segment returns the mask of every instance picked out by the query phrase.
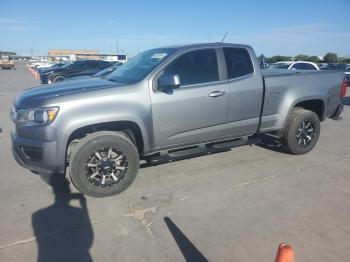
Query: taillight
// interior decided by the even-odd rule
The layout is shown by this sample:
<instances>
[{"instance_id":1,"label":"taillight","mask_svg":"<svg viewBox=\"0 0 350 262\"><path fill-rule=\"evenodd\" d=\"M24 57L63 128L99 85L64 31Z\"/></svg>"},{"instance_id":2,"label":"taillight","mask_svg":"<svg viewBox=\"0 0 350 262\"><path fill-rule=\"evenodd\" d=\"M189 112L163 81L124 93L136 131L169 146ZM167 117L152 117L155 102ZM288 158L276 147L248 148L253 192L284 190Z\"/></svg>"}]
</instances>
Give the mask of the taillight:
<instances>
[{"instance_id":1,"label":"taillight","mask_svg":"<svg viewBox=\"0 0 350 262\"><path fill-rule=\"evenodd\" d=\"M348 84L348 82L346 78L344 78L341 88L341 92L340 94L341 98L344 98L345 97Z\"/></svg>"}]
</instances>

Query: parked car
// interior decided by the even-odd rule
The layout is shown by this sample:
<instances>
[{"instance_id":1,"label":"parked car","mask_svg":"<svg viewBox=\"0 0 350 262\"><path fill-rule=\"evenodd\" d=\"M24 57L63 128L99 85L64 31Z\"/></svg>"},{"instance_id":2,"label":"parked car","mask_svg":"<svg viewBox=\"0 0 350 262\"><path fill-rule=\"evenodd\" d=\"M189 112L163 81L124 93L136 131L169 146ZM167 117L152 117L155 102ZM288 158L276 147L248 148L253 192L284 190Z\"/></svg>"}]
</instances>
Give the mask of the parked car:
<instances>
[{"instance_id":1,"label":"parked car","mask_svg":"<svg viewBox=\"0 0 350 262\"><path fill-rule=\"evenodd\" d=\"M40 65L38 65L35 67L37 70L42 69L50 68L55 64L51 62L44 62Z\"/></svg>"},{"instance_id":2,"label":"parked car","mask_svg":"<svg viewBox=\"0 0 350 262\"><path fill-rule=\"evenodd\" d=\"M40 68L37 70L39 74L45 74L43 73L47 72L52 69L61 67L66 64L61 62L59 63L57 63L50 66L51 67Z\"/></svg>"},{"instance_id":3,"label":"parked car","mask_svg":"<svg viewBox=\"0 0 350 262\"><path fill-rule=\"evenodd\" d=\"M67 80L71 81L80 80L85 78L94 77L104 77L109 74L111 73L122 65L121 63L118 63L100 71L93 75L89 76L84 76L74 77Z\"/></svg>"},{"instance_id":4,"label":"parked car","mask_svg":"<svg viewBox=\"0 0 350 262\"><path fill-rule=\"evenodd\" d=\"M12 69L16 69L15 66L14 61L9 57L11 56L6 55L2 55L0 59L0 68L3 70L8 69L8 70Z\"/></svg>"},{"instance_id":5,"label":"parked car","mask_svg":"<svg viewBox=\"0 0 350 262\"><path fill-rule=\"evenodd\" d=\"M34 62L29 66L32 68L37 69L39 66L39 68L41 67L45 68L43 67L47 67L52 66L52 63L50 63L38 61L39 62Z\"/></svg>"},{"instance_id":6,"label":"parked car","mask_svg":"<svg viewBox=\"0 0 350 262\"><path fill-rule=\"evenodd\" d=\"M279 69L298 70L320 70L316 63L312 63L314 62L300 61L282 61L274 64L269 67L271 69Z\"/></svg>"},{"instance_id":7,"label":"parked car","mask_svg":"<svg viewBox=\"0 0 350 262\"><path fill-rule=\"evenodd\" d=\"M41 82L42 84L53 83L63 81L70 78L80 76L87 76L92 75L106 68L111 66L110 62L103 61L97 60L81 60L67 63L60 67L51 69L40 75Z\"/></svg>"},{"instance_id":8,"label":"parked car","mask_svg":"<svg viewBox=\"0 0 350 262\"><path fill-rule=\"evenodd\" d=\"M203 154L222 151L235 146L259 143L261 134L269 133L280 139L283 150L296 155L308 153L316 144L320 134L320 123L328 118L338 119L343 109L342 100L346 89L343 72L329 71L261 70L254 52L250 46L224 43L210 43L159 48L149 50L141 53L104 78L91 78L58 83L25 90L15 99L11 114L15 127L12 133L13 155L19 164L45 177L64 175L67 169L76 188L85 194L96 197L104 197L117 194L129 187L138 172L140 158L151 164L157 164Z\"/></svg>"},{"instance_id":9,"label":"parked car","mask_svg":"<svg viewBox=\"0 0 350 262\"><path fill-rule=\"evenodd\" d=\"M336 70L345 71L346 69L349 65L347 64L334 63L330 63L328 64L321 69L324 70Z\"/></svg>"},{"instance_id":10,"label":"parked car","mask_svg":"<svg viewBox=\"0 0 350 262\"><path fill-rule=\"evenodd\" d=\"M347 65L346 69L345 70L345 76L347 80L348 86L350 86L350 65Z\"/></svg>"}]
</instances>

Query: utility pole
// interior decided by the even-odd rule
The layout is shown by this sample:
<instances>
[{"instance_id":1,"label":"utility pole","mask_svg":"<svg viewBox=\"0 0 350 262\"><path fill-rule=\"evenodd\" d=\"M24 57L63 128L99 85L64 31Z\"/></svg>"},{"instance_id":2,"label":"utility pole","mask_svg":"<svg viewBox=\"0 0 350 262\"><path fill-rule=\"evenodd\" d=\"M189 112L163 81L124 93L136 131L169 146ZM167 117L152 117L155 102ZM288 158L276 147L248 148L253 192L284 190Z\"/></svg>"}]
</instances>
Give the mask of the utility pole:
<instances>
[{"instance_id":1,"label":"utility pole","mask_svg":"<svg viewBox=\"0 0 350 262\"><path fill-rule=\"evenodd\" d=\"M116 44L117 54L119 54L119 47L118 40L116 40Z\"/></svg>"}]
</instances>

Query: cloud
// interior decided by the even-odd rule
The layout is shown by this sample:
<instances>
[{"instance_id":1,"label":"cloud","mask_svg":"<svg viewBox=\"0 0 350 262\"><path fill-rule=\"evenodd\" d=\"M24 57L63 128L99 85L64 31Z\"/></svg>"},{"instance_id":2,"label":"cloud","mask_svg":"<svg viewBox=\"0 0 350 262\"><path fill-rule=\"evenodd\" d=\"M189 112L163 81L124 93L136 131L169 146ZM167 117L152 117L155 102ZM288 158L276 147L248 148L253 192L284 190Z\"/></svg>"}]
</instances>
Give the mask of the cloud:
<instances>
[{"instance_id":1,"label":"cloud","mask_svg":"<svg viewBox=\"0 0 350 262\"><path fill-rule=\"evenodd\" d=\"M6 18L0 17L0 32L8 31L9 32L27 32L32 31L37 29L38 28L28 25L25 21L17 19Z\"/></svg>"},{"instance_id":2,"label":"cloud","mask_svg":"<svg viewBox=\"0 0 350 262\"><path fill-rule=\"evenodd\" d=\"M106 22L109 24L119 24L119 21L115 20L110 20Z\"/></svg>"}]
</instances>

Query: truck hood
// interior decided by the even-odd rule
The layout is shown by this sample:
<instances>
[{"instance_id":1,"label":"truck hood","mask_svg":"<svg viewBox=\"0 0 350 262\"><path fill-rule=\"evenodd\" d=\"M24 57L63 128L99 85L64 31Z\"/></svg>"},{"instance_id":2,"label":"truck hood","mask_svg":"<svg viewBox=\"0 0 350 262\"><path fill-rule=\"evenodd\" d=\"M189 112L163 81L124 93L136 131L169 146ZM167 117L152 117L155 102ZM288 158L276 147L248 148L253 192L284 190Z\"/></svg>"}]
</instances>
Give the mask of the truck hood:
<instances>
[{"instance_id":1,"label":"truck hood","mask_svg":"<svg viewBox=\"0 0 350 262\"><path fill-rule=\"evenodd\" d=\"M15 104L16 108L30 108L35 107L44 103L48 99L57 97L70 95L83 92L87 92L119 86L123 84L116 83L102 79L98 78L84 78L82 79L78 79L75 81L67 81L56 83L49 85L44 85L32 88L26 89L15 99Z\"/></svg>"}]
</instances>

